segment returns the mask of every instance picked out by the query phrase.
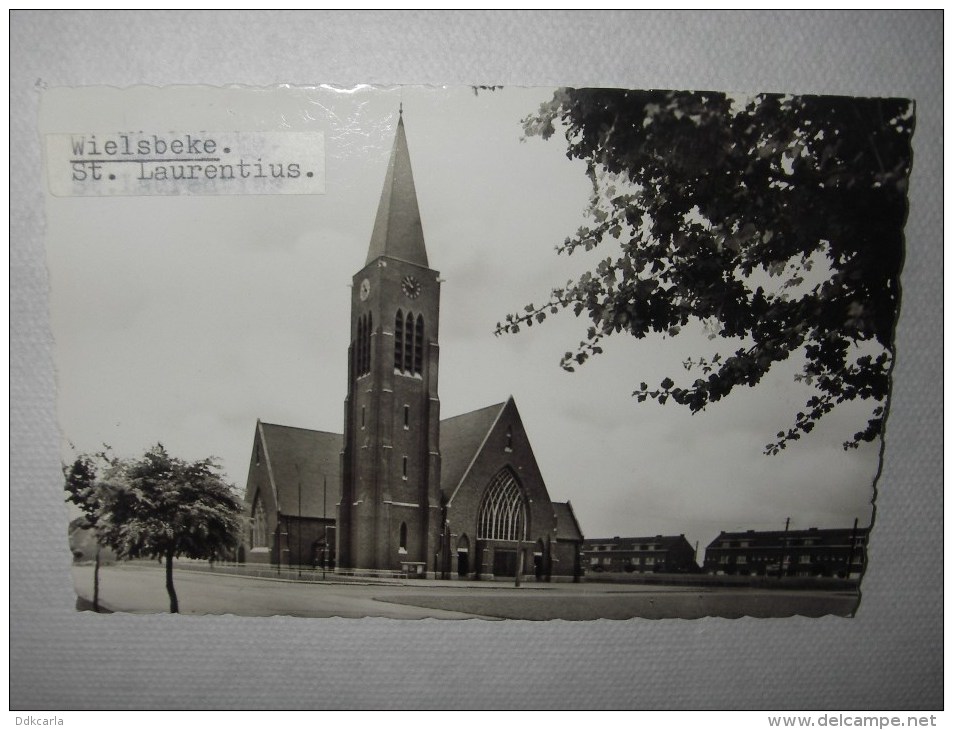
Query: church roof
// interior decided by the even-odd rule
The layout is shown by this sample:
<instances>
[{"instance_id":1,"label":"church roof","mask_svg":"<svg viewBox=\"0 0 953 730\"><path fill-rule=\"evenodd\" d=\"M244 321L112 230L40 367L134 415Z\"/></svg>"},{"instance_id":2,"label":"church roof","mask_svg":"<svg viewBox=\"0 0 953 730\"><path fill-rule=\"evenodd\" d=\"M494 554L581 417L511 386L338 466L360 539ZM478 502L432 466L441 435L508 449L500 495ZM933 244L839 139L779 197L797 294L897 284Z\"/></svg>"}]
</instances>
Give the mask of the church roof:
<instances>
[{"instance_id":1,"label":"church roof","mask_svg":"<svg viewBox=\"0 0 953 730\"><path fill-rule=\"evenodd\" d=\"M270 476L275 489L278 507L283 515L298 516L298 483L302 484L300 515L313 518L321 517L336 518L336 508L340 498L340 454L343 444L343 435L261 422L260 432ZM506 401L443 420L440 424L441 464L441 487L450 494L460 483L506 405ZM582 540L583 536L570 503L552 502L557 522L558 540ZM323 487L325 476L327 480L326 513Z\"/></svg>"},{"instance_id":2,"label":"church roof","mask_svg":"<svg viewBox=\"0 0 953 730\"><path fill-rule=\"evenodd\" d=\"M305 517L323 517L336 518L337 510L336 506L340 499L340 454L343 443L343 435L261 422L260 430L268 466L277 495L278 508L284 515L295 516L299 515L299 496L298 484L300 479L300 514ZM325 501L323 488L325 477L327 485L327 497Z\"/></svg>"},{"instance_id":3,"label":"church roof","mask_svg":"<svg viewBox=\"0 0 953 730\"><path fill-rule=\"evenodd\" d=\"M428 262L414 181L403 123L402 114L399 120L368 252L367 265L381 256L387 256L428 268Z\"/></svg>"},{"instance_id":4,"label":"church roof","mask_svg":"<svg viewBox=\"0 0 953 730\"><path fill-rule=\"evenodd\" d=\"M442 486L449 493L457 487L503 409L506 403L500 403L440 421L441 478Z\"/></svg>"},{"instance_id":5,"label":"church roof","mask_svg":"<svg viewBox=\"0 0 953 730\"><path fill-rule=\"evenodd\" d=\"M343 435L261 422L260 431L268 467L280 512L293 517L298 514L298 482L300 477L301 487L301 516L336 518L336 506L340 499L340 454L343 444ZM459 483L487 436L506 403L500 403L440 421L442 487L450 491ZM323 477L327 477L327 513L323 512Z\"/></svg>"},{"instance_id":6,"label":"church roof","mask_svg":"<svg viewBox=\"0 0 953 730\"><path fill-rule=\"evenodd\" d=\"M552 503L556 519L557 533L557 540L569 540L582 541L584 538L573 510L570 502L554 502Z\"/></svg>"}]
</instances>

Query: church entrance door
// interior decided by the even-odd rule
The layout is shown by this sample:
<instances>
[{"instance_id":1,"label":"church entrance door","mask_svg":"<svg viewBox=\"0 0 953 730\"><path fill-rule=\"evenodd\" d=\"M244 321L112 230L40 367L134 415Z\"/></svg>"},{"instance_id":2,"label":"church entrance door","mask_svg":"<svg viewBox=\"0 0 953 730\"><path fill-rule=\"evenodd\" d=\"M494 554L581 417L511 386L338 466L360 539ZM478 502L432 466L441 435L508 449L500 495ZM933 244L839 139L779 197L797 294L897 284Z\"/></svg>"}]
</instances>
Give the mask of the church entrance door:
<instances>
[{"instance_id":1,"label":"church entrance door","mask_svg":"<svg viewBox=\"0 0 953 730\"><path fill-rule=\"evenodd\" d=\"M458 567L458 576L463 578L467 577L469 570L469 552L459 551L457 555Z\"/></svg>"},{"instance_id":2,"label":"church entrance door","mask_svg":"<svg viewBox=\"0 0 953 730\"><path fill-rule=\"evenodd\" d=\"M502 549L498 548L494 550L493 573L495 577L515 577L517 568L517 551L514 549Z\"/></svg>"}]
</instances>

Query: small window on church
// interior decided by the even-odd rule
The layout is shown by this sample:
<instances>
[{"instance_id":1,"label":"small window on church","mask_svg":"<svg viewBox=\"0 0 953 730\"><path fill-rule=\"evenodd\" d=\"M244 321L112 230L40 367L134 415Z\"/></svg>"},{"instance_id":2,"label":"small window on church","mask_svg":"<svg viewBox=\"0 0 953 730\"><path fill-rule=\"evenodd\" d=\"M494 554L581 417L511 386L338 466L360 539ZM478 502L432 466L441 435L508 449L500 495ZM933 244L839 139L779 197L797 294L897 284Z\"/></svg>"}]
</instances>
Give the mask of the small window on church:
<instances>
[{"instance_id":1,"label":"small window on church","mask_svg":"<svg viewBox=\"0 0 953 730\"><path fill-rule=\"evenodd\" d=\"M407 524L402 522L400 526L399 533L399 552L403 553L407 552Z\"/></svg>"},{"instance_id":2,"label":"small window on church","mask_svg":"<svg viewBox=\"0 0 953 730\"><path fill-rule=\"evenodd\" d=\"M260 446L256 441L255 448L255 460L256 466L260 465Z\"/></svg>"},{"instance_id":3,"label":"small window on church","mask_svg":"<svg viewBox=\"0 0 953 730\"><path fill-rule=\"evenodd\" d=\"M513 427L509 426L506 431L505 446L505 450L508 452L512 451L513 443L512 428Z\"/></svg>"},{"instance_id":4,"label":"small window on church","mask_svg":"<svg viewBox=\"0 0 953 730\"><path fill-rule=\"evenodd\" d=\"M404 405L403 412L403 425L405 430L409 430L410 418L410 412L409 405Z\"/></svg>"},{"instance_id":5,"label":"small window on church","mask_svg":"<svg viewBox=\"0 0 953 730\"><path fill-rule=\"evenodd\" d=\"M366 424L366 407L362 405L361 410L361 424L360 424L362 429L365 428Z\"/></svg>"},{"instance_id":6,"label":"small window on church","mask_svg":"<svg viewBox=\"0 0 953 730\"><path fill-rule=\"evenodd\" d=\"M405 455L402 460L402 477L405 481L408 476L408 459Z\"/></svg>"}]
</instances>

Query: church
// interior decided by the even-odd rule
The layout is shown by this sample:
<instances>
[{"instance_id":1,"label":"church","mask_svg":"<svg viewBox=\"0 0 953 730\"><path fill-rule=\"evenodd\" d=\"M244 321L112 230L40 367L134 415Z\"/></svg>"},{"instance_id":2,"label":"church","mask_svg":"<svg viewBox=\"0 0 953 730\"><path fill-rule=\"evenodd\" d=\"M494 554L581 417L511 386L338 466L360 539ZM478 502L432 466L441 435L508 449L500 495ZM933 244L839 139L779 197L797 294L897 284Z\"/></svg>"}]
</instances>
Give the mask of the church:
<instances>
[{"instance_id":1,"label":"church","mask_svg":"<svg viewBox=\"0 0 953 730\"><path fill-rule=\"evenodd\" d=\"M245 495L246 524L239 556L244 562L322 568L349 575L404 576L490 580L519 575L542 580L579 580L583 536L570 503L551 501L514 399L442 420L438 395L440 276L428 261L407 142L401 113L365 264L353 277L343 435L260 422L256 424Z\"/></svg>"}]
</instances>

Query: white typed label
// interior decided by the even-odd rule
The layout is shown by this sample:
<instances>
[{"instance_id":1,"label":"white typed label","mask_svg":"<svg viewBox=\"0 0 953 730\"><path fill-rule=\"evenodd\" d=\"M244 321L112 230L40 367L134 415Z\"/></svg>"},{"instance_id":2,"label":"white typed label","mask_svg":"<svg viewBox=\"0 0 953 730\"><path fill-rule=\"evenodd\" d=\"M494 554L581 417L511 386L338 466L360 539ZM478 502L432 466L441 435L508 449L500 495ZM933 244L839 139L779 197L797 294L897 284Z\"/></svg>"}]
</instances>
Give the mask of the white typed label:
<instances>
[{"instance_id":1,"label":"white typed label","mask_svg":"<svg viewBox=\"0 0 953 730\"><path fill-rule=\"evenodd\" d=\"M325 190L325 149L323 132L158 132L46 134L46 164L50 192L56 196L90 196L323 194Z\"/></svg>"}]
</instances>

